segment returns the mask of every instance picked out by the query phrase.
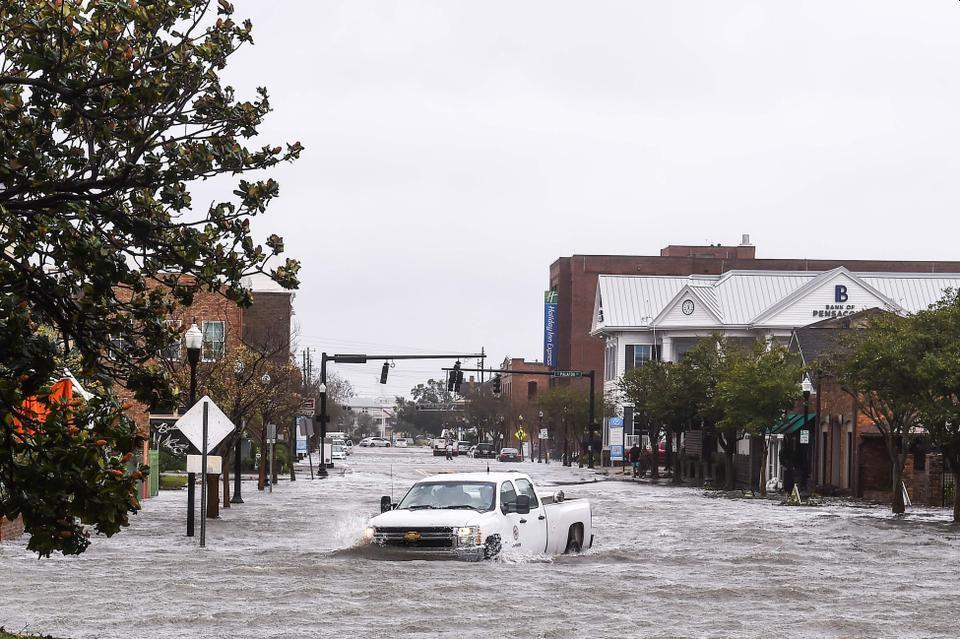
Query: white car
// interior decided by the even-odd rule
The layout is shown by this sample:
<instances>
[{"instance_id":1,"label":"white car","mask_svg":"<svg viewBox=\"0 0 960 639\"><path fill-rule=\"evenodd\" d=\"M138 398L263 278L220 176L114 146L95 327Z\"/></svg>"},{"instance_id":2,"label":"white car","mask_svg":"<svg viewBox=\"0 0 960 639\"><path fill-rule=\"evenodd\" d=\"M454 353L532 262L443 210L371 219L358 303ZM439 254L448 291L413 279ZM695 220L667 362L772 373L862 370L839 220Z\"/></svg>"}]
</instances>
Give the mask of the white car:
<instances>
[{"instance_id":1,"label":"white car","mask_svg":"<svg viewBox=\"0 0 960 639\"><path fill-rule=\"evenodd\" d=\"M389 497L381 497L381 514L370 519L362 539L376 548L396 551L412 557L435 556L476 560L494 557L504 550L526 554L550 554L578 552L593 545L592 507L586 499L566 500L562 492L547 495L538 493L528 475L514 472L491 473L478 472L436 475L417 481L397 504L392 504Z\"/></svg>"},{"instance_id":2,"label":"white car","mask_svg":"<svg viewBox=\"0 0 960 639\"><path fill-rule=\"evenodd\" d=\"M408 444L406 440L407 439L399 438L397 440L396 438L394 445L397 447L407 447Z\"/></svg>"},{"instance_id":3,"label":"white car","mask_svg":"<svg viewBox=\"0 0 960 639\"><path fill-rule=\"evenodd\" d=\"M373 436L375 437L367 437L360 441L360 447L390 447L391 445L389 441L381 437Z\"/></svg>"},{"instance_id":4,"label":"white car","mask_svg":"<svg viewBox=\"0 0 960 639\"><path fill-rule=\"evenodd\" d=\"M345 460L347 455L346 450L344 446L338 443L334 443L331 447L331 460Z\"/></svg>"}]
</instances>

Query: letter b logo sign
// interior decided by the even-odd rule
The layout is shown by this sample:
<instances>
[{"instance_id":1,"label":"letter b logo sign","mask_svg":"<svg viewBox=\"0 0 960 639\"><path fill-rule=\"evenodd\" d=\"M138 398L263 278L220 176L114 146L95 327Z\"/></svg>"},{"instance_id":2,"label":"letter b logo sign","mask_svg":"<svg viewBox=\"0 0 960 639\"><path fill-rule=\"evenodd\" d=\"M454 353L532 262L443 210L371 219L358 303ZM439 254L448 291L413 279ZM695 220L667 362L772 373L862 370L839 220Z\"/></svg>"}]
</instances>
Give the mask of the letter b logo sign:
<instances>
[{"instance_id":1,"label":"letter b logo sign","mask_svg":"<svg viewBox=\"0 0 960 639\"><path fill-rule=\"evenodd\" d=\"M844 303L848 301L848 297L847 288L845 285L835 285L835 303Z\"/></svg>"}]
</instances>

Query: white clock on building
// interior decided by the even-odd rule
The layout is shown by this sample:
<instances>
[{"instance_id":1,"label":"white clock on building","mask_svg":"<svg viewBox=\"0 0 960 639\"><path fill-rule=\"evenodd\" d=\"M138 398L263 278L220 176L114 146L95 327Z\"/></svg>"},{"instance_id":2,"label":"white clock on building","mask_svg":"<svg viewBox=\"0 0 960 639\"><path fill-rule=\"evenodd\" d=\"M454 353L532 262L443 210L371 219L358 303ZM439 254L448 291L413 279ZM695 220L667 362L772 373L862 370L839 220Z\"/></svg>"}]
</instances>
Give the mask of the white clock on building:
<instances>
[{"instance_id":1,"label":"white clock on building","mask_svg":"<svg viewBox=\"0 0 960 639\"><path fill-rule=\"evenodd\" d=\"M681 308L682 312L686 315L690 315L694 312L695 306L693 300L687 299L682 304Z\"/></svg>"}]
</instances>

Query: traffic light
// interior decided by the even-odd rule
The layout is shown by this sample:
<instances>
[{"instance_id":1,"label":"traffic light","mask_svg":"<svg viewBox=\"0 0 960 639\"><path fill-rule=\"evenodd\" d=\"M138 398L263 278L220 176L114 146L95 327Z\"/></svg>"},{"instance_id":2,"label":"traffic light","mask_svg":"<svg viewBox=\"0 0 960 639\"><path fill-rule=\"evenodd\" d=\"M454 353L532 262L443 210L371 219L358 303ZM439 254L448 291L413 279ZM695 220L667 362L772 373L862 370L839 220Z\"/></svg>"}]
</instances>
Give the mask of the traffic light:
<instances>
[{"instance_id":1,"label":"traffic light","mask_svg":"<svg viewBox=\"0 0 960 639\"><path fill-rule=\"evenodd\" d=\"M460 392L461 385L463 381L463 372L460 370L461 364L458 360L454 366L453 370L449 372L447 390L458 393Z\"/></svg>"},{"instance_id":2,"label":"traffic light","mask_svg":"<svg viewBox=\"0 0 960 639\"><path fill-rule=\"evenodd\" d=\"M501 376L498 374L493 377L492 382L492 389L493 393L499 395L501 392Z\"/></svg>"},{"instance_id":3,"label":"traffic light","mask_svg":"<svg viewBox=\"0 0 960 639\"><path fill-rule=\"evenodd\" d=\"M381 372L380 381L381 384L386 384L389 370L389 362L384 362Z\"/></svg>"}]
</instances>

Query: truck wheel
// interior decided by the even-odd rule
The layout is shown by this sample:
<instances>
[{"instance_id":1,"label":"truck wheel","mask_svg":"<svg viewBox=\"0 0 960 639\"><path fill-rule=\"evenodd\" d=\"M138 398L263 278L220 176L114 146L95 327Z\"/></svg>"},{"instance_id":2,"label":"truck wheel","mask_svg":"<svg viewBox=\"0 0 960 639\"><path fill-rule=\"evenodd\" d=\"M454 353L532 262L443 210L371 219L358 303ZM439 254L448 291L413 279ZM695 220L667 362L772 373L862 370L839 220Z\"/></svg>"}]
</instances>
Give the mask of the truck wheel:
<instances>
[{"instance_id":1,"label":"truck wheel","mask_svg":"<svg viewBox=\"0 0 960 639\"><path fill-rule=\"evenodd\" d=\"M564 554L577 553L582 552L583 540L583 529L581 524L575 524L569 529L568 538Z\"/></svg>"},{"instance_id":2,"label":"truck wheel","mask_svg":"<svg viewBox=\"0 0 960 639\"><path fill-rule=\"evenodd\" d=\"M499 535L492 535L486 539L484 550L484 559L491 559L497 557L501 550L501 540Z\"/></svg>"}]
</instances>

